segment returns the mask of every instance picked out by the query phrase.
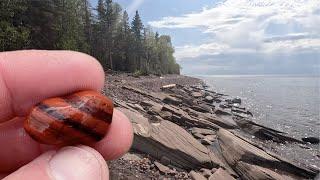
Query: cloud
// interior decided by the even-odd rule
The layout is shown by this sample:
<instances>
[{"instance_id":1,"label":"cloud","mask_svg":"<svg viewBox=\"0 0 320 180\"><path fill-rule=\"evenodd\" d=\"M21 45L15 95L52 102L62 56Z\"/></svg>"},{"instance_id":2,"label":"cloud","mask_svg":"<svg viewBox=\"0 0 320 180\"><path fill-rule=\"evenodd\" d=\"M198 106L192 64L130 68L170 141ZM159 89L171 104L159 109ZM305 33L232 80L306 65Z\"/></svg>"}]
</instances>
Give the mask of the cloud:
<instances>
[{"instance_id":1,"label":"cloud","mask_svg":"<svg viewBox=\"0 0 320 180\"><path fill-rule=\"evenodd\" d=\"M190 28L196 28L201 30L203 34L207 35L211 42L206 42L184 45L176 48L176 56L179 61L187 59L199 59L205 57L211 57L211 61L217 61L217 57L221 58L224 56L231 57L241 55L242 59L255 54L259 54L256 61L253 65L258 63L259 59L271 59L266 57L284 57L279 55L285 54L292 59L296 59L299 53L301 54L308 53L307 57L320 57L320 1L318 0L255 0L224 0L217 3L212 7L207 7L198 12L186 14L175 17L165 17L157 21L148 22L150 25L156 28L181 29Z\"/></svg>"}]
</instances>

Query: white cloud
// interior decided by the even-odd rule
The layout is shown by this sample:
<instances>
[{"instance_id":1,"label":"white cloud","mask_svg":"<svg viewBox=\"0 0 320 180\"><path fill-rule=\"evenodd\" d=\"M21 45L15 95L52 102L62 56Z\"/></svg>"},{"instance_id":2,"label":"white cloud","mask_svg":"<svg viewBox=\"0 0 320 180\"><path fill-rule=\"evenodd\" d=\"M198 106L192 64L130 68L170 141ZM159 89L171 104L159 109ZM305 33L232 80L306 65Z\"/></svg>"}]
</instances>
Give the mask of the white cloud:
<instances>
[{"instance_id":1,"label":"white cloud","mask_svg":"<svg viewBox=\"0 0 320 180\"><path fill-rule=\"evenodd\" d=\"M176 56L179 61L185 58L194 58L206 55L215 55L223 53L232 53L236 52L247 53L289 53L295 51L316 51L319 55L320 45L320 0L229 0L225 0L210 8L207 7L196 13L191 13L176 17L165 17L158 21L149 22L150 25L157 28L199 28L210 37L212 42L207 42L201 45L194 45L190 44L176 48Z\"/></svg>"}]
</instances>

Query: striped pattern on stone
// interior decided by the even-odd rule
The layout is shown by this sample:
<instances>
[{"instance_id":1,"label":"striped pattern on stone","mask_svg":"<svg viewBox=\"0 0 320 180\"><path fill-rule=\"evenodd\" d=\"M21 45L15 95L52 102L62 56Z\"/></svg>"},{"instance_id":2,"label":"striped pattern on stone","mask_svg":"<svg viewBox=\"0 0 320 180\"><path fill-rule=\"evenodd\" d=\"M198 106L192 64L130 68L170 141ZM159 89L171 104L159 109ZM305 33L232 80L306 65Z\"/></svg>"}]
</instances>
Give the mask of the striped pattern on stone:
<instances>
[{"instance_id":1,"label":"striped pattern on stone","mask_svg":"<svg viewBox=\"0 0 320 180\"><path fill-rule=\"evenodd\" d=\"M47 99L34 106L24 123L24 127L27 133L34 139L40 143L45 144L61 146L79 144L90 144L103 139L112 121L113 109L113 104L111 100L97 92L93 91L82 91L67 96Z\"/></svg>"}]
</instances>

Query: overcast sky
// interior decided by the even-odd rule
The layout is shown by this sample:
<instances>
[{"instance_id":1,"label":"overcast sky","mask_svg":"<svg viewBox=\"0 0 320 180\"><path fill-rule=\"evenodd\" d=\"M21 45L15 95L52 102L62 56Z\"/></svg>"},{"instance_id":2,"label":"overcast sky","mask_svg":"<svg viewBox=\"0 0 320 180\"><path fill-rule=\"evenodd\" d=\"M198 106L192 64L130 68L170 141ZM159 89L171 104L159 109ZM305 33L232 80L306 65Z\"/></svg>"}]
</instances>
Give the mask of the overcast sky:
<instances>
[{"instance_id":1,"label":"overcast sky","mask_svg":"<svg viewBox=\"0 0 320 180\"><path fill-rule=\"evenodd\" d=\"M172 36L173 41L176 51L175 55L177 60L182 66L182 72L185 74L217 74L320 74L320 0L163 0L159 1L153 0L115 0L119 3L132 15L138 8L145 24L151 25L153 28L163 34L168 34ZM96 0L92 0L94 6Z\"/></svg>"}]
</instances>

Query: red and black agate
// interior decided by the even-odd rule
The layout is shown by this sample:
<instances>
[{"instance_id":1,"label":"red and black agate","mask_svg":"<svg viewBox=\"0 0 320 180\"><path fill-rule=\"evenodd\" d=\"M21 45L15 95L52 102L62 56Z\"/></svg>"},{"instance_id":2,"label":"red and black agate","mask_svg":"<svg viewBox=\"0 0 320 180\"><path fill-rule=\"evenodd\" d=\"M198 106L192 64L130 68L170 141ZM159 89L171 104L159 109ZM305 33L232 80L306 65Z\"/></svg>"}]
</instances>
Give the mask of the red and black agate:
<instances>
[{"instance_id":1,"label":"red and black agate","mask_svg":"<svg viewBox=\"0 0 320 180\"><path fill-rule=\"evenodd\" d=\"M97 92L93 91L81 91L67 96L47 99L34 106L31 111L24 124L25 129L31 137L40 143L61 146L79 144L90 144L103 139L112 121L113 109L113 104L111 100Z\"/></svg>"}]
</instances>

